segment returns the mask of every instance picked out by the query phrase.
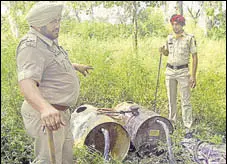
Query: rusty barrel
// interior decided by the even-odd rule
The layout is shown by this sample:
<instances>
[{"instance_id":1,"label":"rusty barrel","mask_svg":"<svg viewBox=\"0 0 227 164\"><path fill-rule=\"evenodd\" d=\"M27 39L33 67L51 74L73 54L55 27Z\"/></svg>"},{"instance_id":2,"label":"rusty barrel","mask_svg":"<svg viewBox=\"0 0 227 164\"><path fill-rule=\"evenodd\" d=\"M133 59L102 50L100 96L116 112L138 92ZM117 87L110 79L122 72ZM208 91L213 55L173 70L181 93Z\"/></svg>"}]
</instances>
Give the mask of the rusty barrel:
<instances>
[{"instance_id":1,"label":"rusty barrel","mask_svg":"<svg viewBox=\"0 0 227 164\"><path fill-rule=\"evenodd\" d=\"M75 109L71 116L71 122L70 122L74 140L74 146L79 147L83 145L90 146L94 148L103 154L104 154L105 144L104 140L105 140L102 130L105 129L109 132L109 154L113 159L118 160L123 160L126 156L128 152L130 145L130 138L127 132L122 125L118 123L113 119L112 118L105 115L99 115L97 111L98 108L95 107L90 105L83 105Z\"/></svg>"},{"instance_id":2,"label":"rusty barrel","mask_svg":"<svg viewBox=\"0 0 227 164\"><path fill-rule=\"evenodd\" d=\"M129 111L134 108L137 107L138 111L138 114L128 113L122 114L120 119L122 120L121 123L125 128L129 134L133 145L137 150L143 145L147 144L148 143L152 146L156 146L158 141L162 140L160 141L166 142L166 136L164 128L159 124L157 120L164 122L167 126L171 135L172 131L173 133L173 127L170 121L167 119L154 112L136 104L131 102L124 102L119 104L113 109L118 112L123 111Z\"/></svg>"}]
</instances>

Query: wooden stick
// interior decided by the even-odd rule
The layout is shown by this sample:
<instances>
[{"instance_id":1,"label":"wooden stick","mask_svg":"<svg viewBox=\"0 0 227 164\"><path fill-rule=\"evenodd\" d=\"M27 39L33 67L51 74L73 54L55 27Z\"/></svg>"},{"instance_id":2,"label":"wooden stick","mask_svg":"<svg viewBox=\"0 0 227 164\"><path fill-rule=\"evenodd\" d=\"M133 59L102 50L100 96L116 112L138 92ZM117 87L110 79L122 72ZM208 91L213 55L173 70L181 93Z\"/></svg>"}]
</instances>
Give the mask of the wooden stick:
<instances>
[{"instance_id":1,"label":"wooden stick","mask_svg":"<svg viewBox=\"0 0 227 164\"><path fill-rule=\"evenodd\" d=\"M46 127L48 136L48 142L49 152L51 164L56 164L55 151L54 141L53 138L53 132L47 128Z\"/></svg>"},{"instance_id":2,"label":"wooden stick","mask_svg":"<svg viewBox=\"0 0 227 164\"><path fill-rule=\"evenodd\" d=\"M159 85L160 71L162 58L162 54L160 54L159 64L158 73L156 87L155 95L154 106L154 110L157 114L156 104L157 98L157 94Z\"/></svg>"}]
</instances>

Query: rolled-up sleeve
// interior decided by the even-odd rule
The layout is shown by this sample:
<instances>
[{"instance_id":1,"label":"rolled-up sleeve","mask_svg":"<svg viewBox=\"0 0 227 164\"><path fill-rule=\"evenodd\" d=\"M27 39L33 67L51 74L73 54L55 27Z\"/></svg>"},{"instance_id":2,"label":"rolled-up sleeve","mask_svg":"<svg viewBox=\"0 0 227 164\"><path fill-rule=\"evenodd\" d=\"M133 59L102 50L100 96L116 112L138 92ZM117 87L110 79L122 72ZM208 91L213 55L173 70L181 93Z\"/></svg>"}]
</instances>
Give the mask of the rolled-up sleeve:
<instances>
[{"instance_id":1,"label":"rolled-up sleeve","mask_svg":"<svg viewBox=\"0 0 227 164\"><path fill-rule=\"evenodd\" d=\"M26 47L18 53L17 58L17 67L18 81L20 81L24 79L30 79L34 80L39 83L40 83L44 69L45 60L41 53L37 48L31 47Z\"/></svg>"}]
</instances>

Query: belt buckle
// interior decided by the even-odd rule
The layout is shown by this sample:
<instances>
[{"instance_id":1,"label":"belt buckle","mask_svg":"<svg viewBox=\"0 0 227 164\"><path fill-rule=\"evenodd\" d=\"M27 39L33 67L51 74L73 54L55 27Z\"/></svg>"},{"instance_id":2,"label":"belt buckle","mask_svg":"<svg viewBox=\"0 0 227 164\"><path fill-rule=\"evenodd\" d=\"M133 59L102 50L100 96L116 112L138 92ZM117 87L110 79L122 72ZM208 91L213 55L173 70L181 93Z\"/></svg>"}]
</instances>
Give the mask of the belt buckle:
<instances>
[{"instance_id":1,"label":"belt buckle","mask_svg":"<svg viewBox=\"0 0 227 164\"><path fill-rule=\"evenodd\" d=\"M177 68L177 66L173 66L173 69L176 70Z\"/></svg>"}]
</instances>

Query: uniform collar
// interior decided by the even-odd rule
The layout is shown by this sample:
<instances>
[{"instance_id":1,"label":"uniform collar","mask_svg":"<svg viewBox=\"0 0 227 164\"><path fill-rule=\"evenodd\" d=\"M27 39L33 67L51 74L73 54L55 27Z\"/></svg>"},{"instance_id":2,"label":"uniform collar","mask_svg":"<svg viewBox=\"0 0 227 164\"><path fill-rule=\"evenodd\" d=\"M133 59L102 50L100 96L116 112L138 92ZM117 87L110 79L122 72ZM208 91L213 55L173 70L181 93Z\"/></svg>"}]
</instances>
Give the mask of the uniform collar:
<instances>
[{"instance_id":1,"label":"uniform collar","mask_svg":"<svg viewBox=\"0 0 227 164\"><path fill-rule=\"evenodd\" d=\"M52 46L55 44L58 45L58 41L56 40L52 40L48 38L34 29L35 28L31 28L30 31L37 36L48 45L51 47Z\"/></svg>"}]
</instances>

